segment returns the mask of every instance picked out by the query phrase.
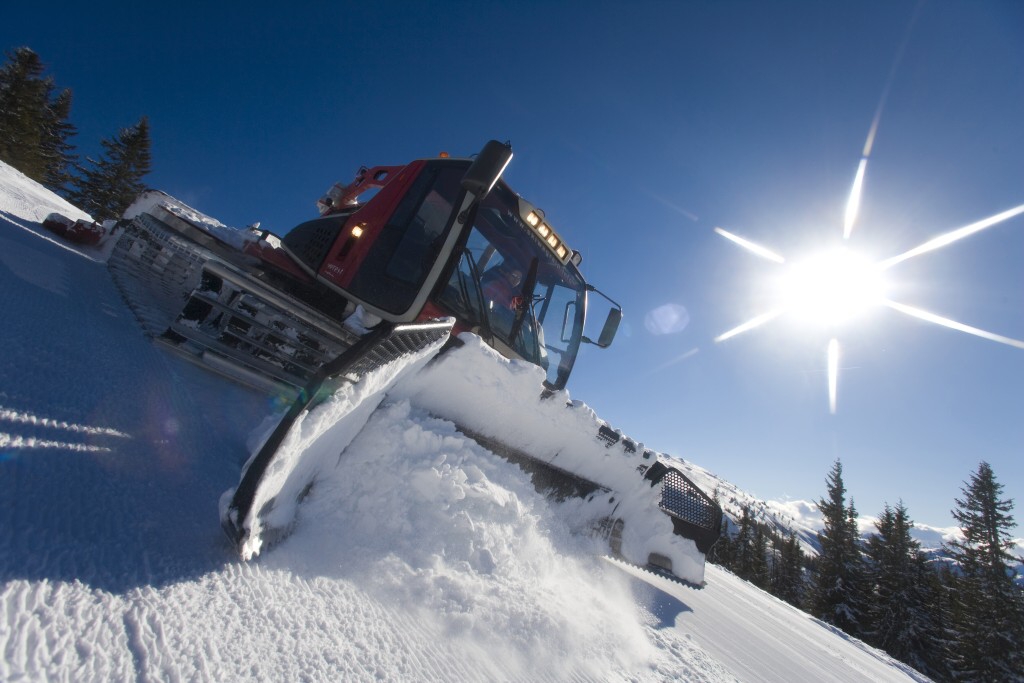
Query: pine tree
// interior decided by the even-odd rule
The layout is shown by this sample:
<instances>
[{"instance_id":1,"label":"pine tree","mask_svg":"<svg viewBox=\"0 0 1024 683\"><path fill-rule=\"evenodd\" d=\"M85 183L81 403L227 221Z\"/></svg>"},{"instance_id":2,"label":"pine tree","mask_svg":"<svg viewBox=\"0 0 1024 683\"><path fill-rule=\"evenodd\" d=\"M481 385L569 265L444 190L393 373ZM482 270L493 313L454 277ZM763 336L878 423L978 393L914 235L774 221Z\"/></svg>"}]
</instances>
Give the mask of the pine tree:
<instances>
[{"instance_id":1,"label":"pine tree","mask_svg":"<svg viewBox=\"0 0 1024 683\"><path fill-rule=\"evenodd\" d=\"M937 681L951 680L953 676L950 666L950 653L955 647L955 639L951 625L955 589L951 585L953 575L947 562L932 562L922 553L915 564L924 608L927 614L927 621L931 629L929 634L930 646L919 653L923 662L918 669Z\"/></svg>"},{"instance_id":2,"label":"pine tree","mask_svg":"<svg viewBox=\"0 0 1024 683\"><path fill-rule=\"evenodd\" d=\"M733 570L736 575L750 582L754 574L753 548L755 531L754 526L754 520L749 505L744 504L737 534L733 542Z\"/></svg>"},{"instance_id":3,"label":"pine tree","mask_svg":"<svg viewBox=\"0 0 1024 683\"><path fill-rule=\"evenodd\" d=\"M105 155L99 161L89 160L93 168L83 169L75 191L71 193L71 200L98 220L118 219L134 200L145 188L142 178L149 173L151 160L148 117L143 116L135 126L121 130L115 138L101 140Z\"/></svg>"},{"instance_id":4,"label":"pine tree","mask_svg":"<svg viewBox=\"0 0 1024 683\"><path fill-rule=\"evenodd\" d=\"M34 180L47 184L54 189L64 189L76 160L70 140L76 131L69 119L72 96L71 91L66 89L55 95L55 84L51 77L43 77L45 67L36 53L26 46L6 53L8 61L0 71L0 159Z\"/></svg>"},{"instance_id":5,"label":"pine tree","mask_svg":"<svg viewBox=\"0 0 1024 683\"><path fill-rule=\"evenodd\" d=\"M849 579L849 598L851 607L858 613L862 615L854 635L862 635L867 625L867 613L869 606L869 597L870 589L865 561L864 550L858 523L858 514L852 496L846 511L847 525L847 536L849 540L851 551L851 561Z\"/></svg>"},{"instance_id":6,"label":"pine tree","mask_svg":"<svg viewBox=\"0 0 1024 683\"><path fill-rule=\"evenodd\" d=\"M42 182L51 189L65 196L70 192L70 184L75 180L71 170L77 167L77 156L74 152L74 147L70 142L70 138L77 134L77 130L69 120L72 98L71 89L65 89L56 98L51 105L40 151L46 163L46 171Z\"/></svg>"},{"instance_id":7,"label":"pine tree","mask_svg":"<svg viewBox=\"0 0 1024 683\"><path fill-rule=\"evenodd\" d=\"M733 571L735 558L734 547L731 535L729 529L730 524L728 518L723 525L723 529L721 537L717 540L708 555L708 561L712 562L728 570Z\"/></svg>"},{"instance_id":8,"label":"pine tree","mask_svg":"<svg viewBox=\"0 0 1024 683\"><path fill-rule=\"evenodd\" d=\"M767 536L762 525L755 523L753 538L752 538L750 559L751 563L751 575L748 580L756 586L764 590L768 590L770 583L770 571L767 558L768 550Z\"/></svg>"},{"instance_id":9,"label":"pine tree","mask_svg":"<svg viewBox=\"0 0 1024 683\"><path fill-rule=\"evenodd\" d=\"M41 180L46 169L38 153L41 141L41 128L39 124L45 105L49 87L42 77L44 67L37 54L28 48L23 47L7 53L8 62L0 71L0 159L34 179Z\"/></svg>"},{"instance_id":10,"label":"pine tree","mask_svg":"<svg viewBox=\"0 0 1024 683\"><path fill-rule=\"evenodd\" d=\"M846 490L842 478L842 463L837 459L827 479L828 497L819 501L818 505L823 517L824 529L818 535L821 551L817 562L810 602L811 614L833 625L852 635L860 635L864 613L864 568L856 531L856 511L852 504L847 508L845 501Z\"/></svg>"},{"instance_id":11,"label":"pine tree","mask_svg":"<svg viewBox=\"0 0 1024 683\"><path fill-rule=\"evenodd\" d=\"M1013 501L1001 499L1002 485L997 482L993 471L987 462L982 461L970 480L961 490L964 498L955 500L957 508L951 512L963 532L963 539L949 543L946 548L961 570L954 621L958 641L953 666L958 677L986 681L1018 681L1024 679L1024 599L1021 588L1014 583L1011 565L1015 558L1008 552L1013 543L1010 533L1015 526L1012 515Z\"/></svg>"},{"instance_id":12,"label":"pine tree","mask_svg":"<svg viewBox=\"0 0 1024 683\"><path fill-rule=\"evenodd\" d=\"M869 625L863 634L869 642L920 671L933 675L937 672L936 662L941 660L941 648L938 627L929 606L931 600L938 599L931 595L924 555L920 549L920 544L909 535L913 524L904 505L900 502L894 509L887 504L876 523L877 533L868 540L866 550L869 566L868 574L872 587L868 613Z\"/></svg>"},{"instance_id":13,"label":"pine tree","mask_svg":"<svg viewBox=\"0 0 1024 683\"><path fill-rule=\"evenodd\" d=\"M775 542L776 552L776 561L773 568L771 592L781 599L795 606L799 606L802 602L804 590L803 577L804 556L795 533L791 532L786 539L777 538Z\"/></svg>"}]
</instances>

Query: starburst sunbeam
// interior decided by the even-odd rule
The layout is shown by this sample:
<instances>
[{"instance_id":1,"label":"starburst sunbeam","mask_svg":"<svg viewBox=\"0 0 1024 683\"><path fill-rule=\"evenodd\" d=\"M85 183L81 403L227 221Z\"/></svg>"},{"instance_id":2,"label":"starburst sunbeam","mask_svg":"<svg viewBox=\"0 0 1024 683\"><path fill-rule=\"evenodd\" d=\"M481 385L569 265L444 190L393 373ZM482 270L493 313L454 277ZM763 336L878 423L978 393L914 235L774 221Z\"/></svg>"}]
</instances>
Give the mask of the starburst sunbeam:
<instances>
[{"instance_id":1,"label":"starburst sunbeam","mask_svg":"<svg viewBox=\"0 0 1024 683\"><path fill-rule=\"evenodd\" d=\"M863 147L846 204L842 224L843 246L814 253L793 262L777 253L718 227L713 228L715 232L756 255L783 266L782 272L763 280L759 289L761 293L776 294L771 309L719 335L713 341L720 342L758 328L783 315L804 323L803 328L813 327L812 334L828 333L831 338L827 346L827 364L829 407L832 414L836 414L840 348L837 336L839 328L852 326L868 311L887 307L913 318L1024 350L1024 341L971 326L915 307L889 300L885 271L908 259L940 249L974 234L1024 214L1024 204L939 235L910 250L883 260L868 259L845 246L858 226L867 170L887 100L895 82L895 77L909 43L912 30L922 11L925 0L919 0L908 25L887 77Z\"/></svg>"},{"instance_id":2,"label":"starburst sunbeam","mask_svg":"<svg viewBox=\"0 0 1024 683\"><path fill-rule=\"evenodd\" d=\"M828 379L829 405L831 414L836 414L837 408L837 387L838 379L839 347L838 340L834 338L828 343L827 357Z\"/></svg>"},{"instance_id":3,"label":"starburst sunbeam","mask_svg":"<svg viewBox=\"0 0 1024 683\"><path fill-rule=\"evenodd\" d=\"M760 315L736 327L731 329L715 338L715 342L721 342L738 335L756 328L778 317L784 313L786 309L777 309Z\"/></svg>"},{"instance_id":4,"label":"starburst sunbeam","mask_svg":"<svg viewBox=\"0 0 1024 683\"><path fill-rule=\"evenodd\" d=\"M719 227L715 227L713 231L757 255L780 264L786 262L784 257L768 249L739 236L729 232Z\"/></svg>"},{"instance_id":5,"label":"starburst sunbeam","mask_svg":"<svg viewBox=\"0 0 1024 683\"><path fill-rule=\"evenodd\" d=\"M878 264L880 269L887 269L901 262L922 254L939 249L988 228L1024 213L1024 204L968 225L943 234L897 256L884 260Z\"/></svg>"},{"instance_id":6,"label":"starburst sunbeam","mask_svg":"<svg viewBox=\"0 0 1024 683\"><path fill-rule=\"evenodd\" d=\"M1024 349L1024 341L1008 337L967 325L963 323L931 313L927 311L889 300L883 302L886 306L912 317L955 330L1014 347Z\"/></svg>"},{"instance_id":7,"label":"starburst sunbeam","mask_svg":"<svg viewBox=\"0 0 1024 683\"><path fill-rule=\"evenodd\" d=\"M868 160L866 156L860 160L845 211L843 237L847 241L850 237L859 212L864 177Z\"/></svg>"}]
</instances>

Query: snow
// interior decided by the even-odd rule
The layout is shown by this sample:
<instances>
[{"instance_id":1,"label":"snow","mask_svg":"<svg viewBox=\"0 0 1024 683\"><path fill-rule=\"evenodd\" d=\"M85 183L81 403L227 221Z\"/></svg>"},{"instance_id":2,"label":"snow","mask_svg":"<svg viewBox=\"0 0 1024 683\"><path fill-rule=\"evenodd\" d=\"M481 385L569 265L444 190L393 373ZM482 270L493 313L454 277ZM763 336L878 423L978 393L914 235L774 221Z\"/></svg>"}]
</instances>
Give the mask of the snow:
<instances>
[{"instance_id":1,"label":"snow","mask_svg":"<svg viewBox=\"0 0 1024 683\"><path fill-rule=\"evenodd\" d=\"M407 374L416 372L438 351L444 338L401 362L392 363L365 375L357 385L346 383L322 404L299 417L275 452L273 460L261 478L249 515L245 520L233 519L235 526L246 529L249 535L240 551L246 561L259 554L264 538L264 526L280 531L291 527L296 516L297 501L309 483L315 480L318 489L330 487L330 477L338 476L338 468L334 466L343 452L364 427L371 415L385 398L387 388ZM221 518L227 515L234 488L221 495ZM264 436L257 441L262 446L276 426L276 421L270 420ZM260 449L254 448L247 469Z\"/></svg>"},{"instance_id":2,"label":"snow","mask_svg":"<svg viewBox=\"0 0 1024 683\"><path fill-rule=\"evenodd\" d=\"M616 492L619 504L608 501L616 496L599 497L590 503L595 510L589 517L597 520L612 511L625 522L621 552L633 562L644 564L652 551L672 559L673 572L699 586L704 580L702 559L693 542L674 535L670 518L659 511L660 492L635 473L638 467L645 465L643 444L638 444L633 453L628 453L621 443L603 449L594 439L602 422L586 404L571 401L566 390L542 399L538 390L544 378L544 370L527 362L507 360L485 345L477 335L463 335L463 346L444 355L426 370L410 377L391 392L397 397L407 397L437 415L534 456L564 470L577 473ZM586 509L575 512L588 517Z\"/></svg>"},{"instance_id":3,"label":"snow","mask_svg":"<svg viewBox=\"0 0 1024 683\"><path fill-rule=\"evenodd\" d=\"M40 223L52 212L58 212L74 220L83 219L91 221L92 217L47 189L27 178L22 172L0 161L0 186L4 187L0 195L0 210L4 219L15 224Z\"/></svg>"},{"instance_id":4,"label":"snow","mask_svg":"<svg viewBox=\"0 0 1024 683\"><path fill-rule=\"evenodd\" d=\"M201 229L238 249L242 249L246 242L255 241L259 233L232 228L173 197L159 190L147 190L138 196L121 216L126 219L131 219L142 213L149 212L157 206L162 207L196 227ZM252 227L257 228L258 224Z\"/></svg>"},{"instance_id":5,"label":"snow","mask_svg":"<svg viewBox=\"0 0 1024 683\"><path fill-rule=\"evenodd\" d=\"M159 350L146 339L94 251L59 243L38 224L50 210L68 211L63 202L0 163L0 318L4 319L0 379L0 680L338 680L921 681L925 678L709 564L699 590L603 560L604 542L579 531L573 522L587 516L585 504L557 504L537 494L524 473L456 431L452 418L482 423L482 416L524 443L534 434L556 439L569 459L598 418L566 394L534 406L536 372L528 366L500 362L473 341L423 370L413 367L358 428L346 428L341 442L313 439L321 451L315 487L293 514L293 532L248 563L239 559L219 527L218 499L238 482L244 462L283 404L274 397L243 389ZM598 454L592 475L613 477L636 464L620 448ZM451 373L460 368L477 387L475 410L459 403ZM333 427L326 408L314 432L319 438ZM652 540L639 533L631 542L639 553Z\"/></svg>"}]
</instances>

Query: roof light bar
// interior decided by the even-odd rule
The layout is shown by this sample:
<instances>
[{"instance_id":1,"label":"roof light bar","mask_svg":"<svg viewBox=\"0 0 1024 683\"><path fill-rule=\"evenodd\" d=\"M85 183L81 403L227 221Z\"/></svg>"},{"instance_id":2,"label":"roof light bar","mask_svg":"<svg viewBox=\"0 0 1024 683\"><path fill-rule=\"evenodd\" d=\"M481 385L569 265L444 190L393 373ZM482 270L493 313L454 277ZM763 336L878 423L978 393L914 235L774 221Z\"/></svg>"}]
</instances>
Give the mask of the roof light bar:
<instances>
[{"instance_id":1,"label":"roof light bar","mask_svg":"<svg viewBox=\"0 0 1024 683\"><path fill-rule=\"evenodd\" d=\"M521 199L521 215L523 219L536 233L557 258L564 264L568 263L573 253L549 224L544 219L544 211L533 207Z\"/></svg>"}]
</instances>

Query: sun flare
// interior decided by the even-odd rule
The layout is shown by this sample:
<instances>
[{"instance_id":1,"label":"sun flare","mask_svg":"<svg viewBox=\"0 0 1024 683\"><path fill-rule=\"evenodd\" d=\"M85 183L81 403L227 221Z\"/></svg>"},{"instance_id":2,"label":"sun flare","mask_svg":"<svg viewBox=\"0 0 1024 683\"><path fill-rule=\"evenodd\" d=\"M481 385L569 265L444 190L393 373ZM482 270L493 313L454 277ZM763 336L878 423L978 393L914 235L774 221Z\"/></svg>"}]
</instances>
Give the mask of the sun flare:
<instances>
[{"instance_id":1,"label":"sun flare","mask_svg":"<svg viewBox=\"0 0 1024 683\"><path fill-rule=\"evenodd\" d=\"M777 300L773 308L717 336L714 341L721 342L760 327L778 318L786 316L830 330L852 323L871 309L887 308L920 320L1018 348L1024 349L1024 341L987 331L905 304L889 300L885 272L904 261L950 245L969 236L1024 214L1023 204L971 224L942 234L902 254L875 262L845 247L817 253L805 259L791 264L777 252L718 227L715 232L759 257L775 263L784 270L768 285L774 287ZM828 389L830 412L836 413L839 364L839 341L833 337L829 343L827 354ZM848 205L858 205L862 187L864 163L858 168ZM852 221L848 207L848 223Z\"/></svg>"},{"instance_id":2,"label":"sun flare","mask_svg":"<svg viewBox=\"0 0 1024 683\"><path fill-rule=\"evenodd\" d=\"M857 318L886 299L886 283L881 269L865 257L842 246L838 249L818 253L787 268L776 283L781 307L802 322L833 327L845 324Z\"/></svg>"},{"instance_id":3,"label":"sun flare","mask_svg":"<svg viewBox=\"0 0 1024 683\"><path fill-rule=\"evenodd\" d=\"M842 248L816 254L794 265L778 252L719 227L713 228L716 233L753 254L778 265L783 270L775 279L764 283L765 287L775 286L776 299L771 308L728 330L713 339L717 344L784 317L796 318L826 329L831 334L840 326L849 325L871 309L885 308L925 322L1024 350L1024 341L985 330L903 303L890 300L885 275L888 270L906 261L940 249L1024 214L1024 203L969 224L940 234L905 252L874 262L845 248L850 241L859 220L868 167L883 111L917 16L915 10L883 87L854 176L842 218ZM833 335L828 344L826 356L830 413L836 413L840 350L839 340Z\"/></svg>"}]
</instances>

